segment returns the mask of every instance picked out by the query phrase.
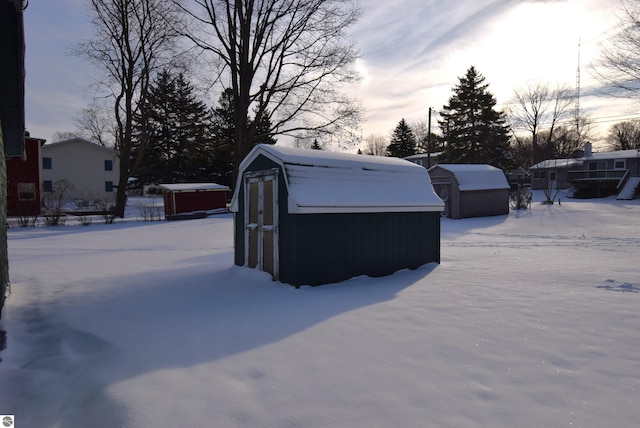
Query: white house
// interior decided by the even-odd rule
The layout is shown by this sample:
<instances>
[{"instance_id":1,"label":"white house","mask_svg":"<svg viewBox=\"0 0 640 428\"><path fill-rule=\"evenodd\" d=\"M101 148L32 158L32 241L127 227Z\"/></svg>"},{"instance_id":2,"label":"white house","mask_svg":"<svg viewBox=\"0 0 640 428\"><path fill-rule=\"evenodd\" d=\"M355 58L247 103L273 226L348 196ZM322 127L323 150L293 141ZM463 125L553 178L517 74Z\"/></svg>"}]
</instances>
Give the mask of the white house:
<instances>
[{"instance_id":1,"label":"white house","mask_svg":"<svg viewBox=\"0 0 640 428\"><path fill-rule=\"evenodd\" d=\"M67 140L46 144L42 148L42 188L44 197L55 189L56 182L65 178L72 186L66 195L69 199L88 201L114 201L116 188L119 176L119 155L117 151L81 138L75 138Z\"/></svg>"}]
</instances>

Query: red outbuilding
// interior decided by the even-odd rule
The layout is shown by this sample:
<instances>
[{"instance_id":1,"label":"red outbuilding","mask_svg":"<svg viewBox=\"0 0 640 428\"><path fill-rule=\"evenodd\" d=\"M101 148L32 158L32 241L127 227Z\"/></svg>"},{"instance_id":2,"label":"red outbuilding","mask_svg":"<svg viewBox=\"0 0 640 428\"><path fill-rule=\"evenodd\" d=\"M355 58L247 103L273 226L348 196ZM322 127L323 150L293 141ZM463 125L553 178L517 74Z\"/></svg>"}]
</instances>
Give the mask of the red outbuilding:
<instances>
[{"instance_id":1,"label":"red outbuilding","mask_svg":"<svg viewBox=\"0 0 640 428\"><path fill-rule=\"evenodd\" d=\"M160 184L159 187L163 188L165 217L167 219L174 219L206 216L209 211L215 210L226 209L227 205L227 193L230 189L226 186L214 183L179 183L175 184Z\"/></svg>"},{"instance_id":2,"label":"red outbuilding","mask_svg":"<svg viewBox=\"0 0 640 428\"><path fill-rule=\"evenodd\" d=\"M25 149L23 157L12 157L7 160L7 212L8 216L38 216L41 212L41 197L40 180L41 147L45 141L44 139L31 138L27 136L25 139Z\"/></svg>"}]
</instances>

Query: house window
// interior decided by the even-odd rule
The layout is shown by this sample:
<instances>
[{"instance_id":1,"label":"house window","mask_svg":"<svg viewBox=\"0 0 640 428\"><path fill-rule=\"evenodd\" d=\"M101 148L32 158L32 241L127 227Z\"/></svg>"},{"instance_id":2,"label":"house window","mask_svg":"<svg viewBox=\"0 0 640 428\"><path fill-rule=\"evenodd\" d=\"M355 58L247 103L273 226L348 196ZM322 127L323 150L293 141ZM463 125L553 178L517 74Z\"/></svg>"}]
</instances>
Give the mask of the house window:
<instances>
[{"instance_id":1,"label":"house window","mask_svg":"<svg viewBox=\"0 0 640 428\"><path fill-rule=\"evenodd\" d=\"M42 160L42 168L45 169L52 169L52 158L50 157L43 157Z\"/></svg>"},{"instance_id":2,"label":"house window","mask_svg":"<svg viewBox=\"0 0 640 428\"><path fill-rule=\"evenodd\" d=\"M111 160L105 160L104 163L104 167L105 171L112 171L113 169L113 161Z\"/></svg>"},{"instance_id":3,"label":"house window","mask_svg":"<svg viewBox=\"0 0 640 428\"><path fill-rule=\"evenodd\" d=\"M556 179L556 173L557 172L553 171L551 173L550 171L550 176L549 176L551 181L555 181Z\"/></svg>"},{"instance_id":4,"label":"house window","mask_svg":"<svg viewBox=\"0 0 640 428\"><path fill-rule=\"evenodd\" d=\"M111 181L106 181L105 184L105 192L113 192L113 182Z\"/></svg>"},{"instance_id":5,"label":"house window","mask_svg":"<svg viewBox=\"0 0 640 428\"><path fill-rule=\"evenodd\" d=\"M35 200L35 183L18 183L18 201L31 201Z\"/></svg>"},{"instance_id":6,"label":"house window","mask_svg":"<svg viewBox=\"0 0 640 428\"><path fill-rule=\"evenodd\" d=\"M44 180L43 183L43 191L46 192L53 192L53 182L50 180Z\"/></svg>"},{"instance_id":7,"label":"house window","mask_svg":"<svg viewBox=\"0 0 640 428\"><path fill-rule=\"evenodd\" d=\"M626 169L626 160L622 159L623 160L614 160L614 169Z\"/></svg>"}]
</instances>

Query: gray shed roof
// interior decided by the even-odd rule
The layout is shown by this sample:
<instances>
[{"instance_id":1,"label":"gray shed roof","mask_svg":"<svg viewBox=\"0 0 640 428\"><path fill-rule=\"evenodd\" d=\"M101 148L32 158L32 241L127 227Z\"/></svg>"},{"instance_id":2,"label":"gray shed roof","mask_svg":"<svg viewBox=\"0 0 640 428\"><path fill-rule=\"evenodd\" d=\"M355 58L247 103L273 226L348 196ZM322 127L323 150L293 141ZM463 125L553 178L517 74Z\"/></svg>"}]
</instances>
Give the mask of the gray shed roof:
<instances>
[{"instance_id":1,"label":"gray shed roof","mask_svg":"<svg viewBox=\"0 0 640 428\"><path fill-rule=\"evenodd\" d=\"M452 173L461 191L491 190L502 189L510 189L509 184L503 171L490 165L482 164L436 164L428 170L432 171L438 168L445 170Z\"/></svg>"},{"instance_id":2,"label":"gray shed roof","mask_svg":"<svg viewBox=\"0 0 640 428\"><path fill-rule=\"evenodd\" d=\"M283 167L288 193L288 202L289 212L294 214L315 213L381 212L442 211L444 205L433 189L427 171L422 167L411 162L396 158L361 155L320 150L311 150L271 145L257 145L247 156L240 165L240 173L257 157L263 155ZM238 211L237 190L232 199L231 211ZM240 176L235 189L240 189Z\"/></svg>"}]
</instances>

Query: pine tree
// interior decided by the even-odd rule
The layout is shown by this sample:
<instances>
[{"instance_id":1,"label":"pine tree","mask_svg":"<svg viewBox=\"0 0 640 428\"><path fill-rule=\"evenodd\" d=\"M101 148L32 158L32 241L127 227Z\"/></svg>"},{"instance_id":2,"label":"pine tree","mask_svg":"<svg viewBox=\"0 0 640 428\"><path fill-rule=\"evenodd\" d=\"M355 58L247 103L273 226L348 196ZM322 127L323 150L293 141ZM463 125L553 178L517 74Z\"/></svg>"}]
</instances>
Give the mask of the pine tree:
<instances>
[{"instance_id":1,"label":"pine tree","mask_svg":"<svg viewBox=\"0 0 640 428\"><path fill-rule=\"evenodd\" d=\"M166 70L158 74L151 87L147 103L144 110L147 116L147 126L142 133L142 119L137 117L137 127L138 131L133 151L133 159L141 155L139 165L133 173L142 184L205 181L209 181L216 177L210 167L213 136L211 130L211 114L204 103L195 97L192 85L181 74L174 76Z\"/></svg>"},{"instance_id":2,"label":"pine tree","mask_svg":"<svg viewBox=\"0 0 640 428\"><path fill-rule=\"evenodd\" d=\"M256 134L254 140L254 144L268 144L273 145L278 141L273 138L272 131L272 125L269 116L270 116L269 112L264 109L256 108L254 113L258 114L261 110L263 113L259 119L250 119L249 127L257 120L257 125L256 123L255 130Z\"/></svg>"},{"instance_id":3,"label":"pine tree","mask_svg":"<svg viewBox=\"0 0 640 428\"><path fill-rule=\"evenodd\" d=\"M235 113L232 89L228 88L221 93L218 103L218 106L212 110L213 122L213 130L215 137L215 141L213 153L213 161L214 169L219 173L221 184L225 184L232 187L234 185L233 180L234 159L236 146L235 141L235 132L234 117ZM252 139L252 146L258 144L275 144L276 142L272 135L272 126L267 114L263 114L253 129L256 134ZM248 126L250 129L255 120L250 118Z\"/></svg>"},{"instance_id":4,"label":"pine tree","mask_svg":"<svg viewBox=\"0 0 640 428\"><path fill-rule=\"evenodd\" d=\"M213 122L213 131L215 136L215 140L213 154L213 167L218 172L220 179L220 184L232 186L233 176L233 165L235 149L234 105L233 100L233 93L231 89L226 89L220 96L217 107L212 110Z\"/></svg>"},{"instance_id":5,"label":"pine tree","mask_svg":"<svg viewBox=\"0 0 640 428\"><path fill-rule=\"evenodd\" d=\"M412 130L403 118L395 128L389 145L386 150L386 155L393 157L400 157L402 158L416 154L417 142Z\"/></svg>"},{"instance_id":6,"label":"pine tree","mask_svg":"<svg viewBox=\"0 0 640 428\"><path fill-rule=\"evenodd\" d=\"M496 100L489 90L484 77L472 65L463 77L459 78L459 83L453 89L453 94L449 99L449 103L443 107L439 124L448 145L442 160L448 163L486 163L504 169L513 168L513 163L509 149L509 126L507 125L504 112L495 110Z\"/></svg>"},{"instance_id":7,"label":"pine tree","mask_svg":"<svg viewBox=\"0 0 640 428\"><path fill-rule=\"evenodd\" d=\"M322 150L322 148L320 144L319 144L317 139L314 139L314 141L311 147L311 149L318 150Z\"/></svg>"}]
</instances>

